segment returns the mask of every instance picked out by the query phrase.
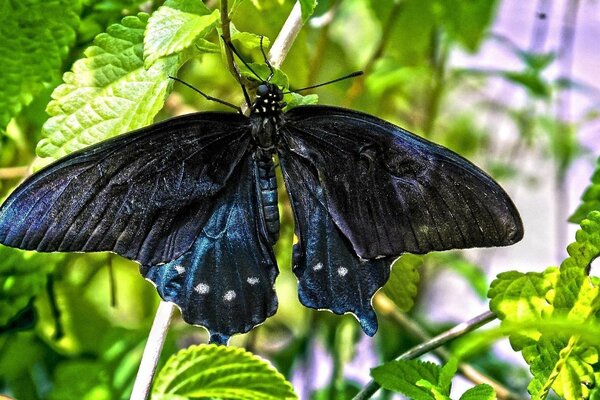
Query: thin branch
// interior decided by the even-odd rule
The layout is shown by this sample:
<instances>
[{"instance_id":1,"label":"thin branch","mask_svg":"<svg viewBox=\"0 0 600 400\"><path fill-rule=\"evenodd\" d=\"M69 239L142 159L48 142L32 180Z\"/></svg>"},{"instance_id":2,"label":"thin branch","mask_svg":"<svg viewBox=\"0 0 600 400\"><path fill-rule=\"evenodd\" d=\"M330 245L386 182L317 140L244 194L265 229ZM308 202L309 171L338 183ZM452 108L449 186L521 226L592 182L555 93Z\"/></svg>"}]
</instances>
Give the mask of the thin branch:
<instances>
[{"instance_id":1,"label":"thin branch","mask_svg":"<svg viewBox=\"0 0 600 400\"><path fill-rule=\"evenodd\" d=\"M495 314L490 311L487 311L436 336L425 342L410 349L395 359L398 360L407 360L416 358L433 350L456 338L464 335L496 319ZM380 385L372 379L352 400L364 400L369 399L379 390Z\"/></svg>"},{"instance_id":2,"label":"thin branch","mask_svg":"<svg viewBox=\"0 0 600 400\"><path fill-rule=\"evenodd\" d=\"M270 62L275 68L279 68L283 62L303 25L301 15L301 11L300 2L298 1L294 6L269 51L268 58Z\"/></svg>"},{"instance_id":3,"label":"thin branch","mask_svg":"<svg viewBox=\"0 0 600 400\"><path fill-rule=\"evenodd\" d=\"M384 294L380 292L374 297L374 305L381 314L389 318L400 325L402 329L410 335L422 341L426 341L432 338L419 324L407 317L404 313L400 312L393 302ZM500 400L518 400L523 398L498 382L480 372L468 363L464 362L460 362L458 366L458 372L474 384L487 384L491 386ZM451 358L451 354L443 346L433 350L433 353L442 361L446 362Z\"/></svg>"},{"instance_id":4,"label":"thin branch","mask_svg":"<svg viewBox=\"0 0 600 400\"><path fill-rule=\"evenodd\" d=\"M30 173L30 166L18 166L16 167L10 167L0 168L0 180L19 178L27 177Z\"/></svg>"},{"instance_id":5,"label":"thin branch","mask_svg":"<svg viewBox=\"0 0 600 400\"><path fill-rule=\"evenodd\" d=\"M174 311L174 305L165 301L161 301L155 316L153 324L148 337L130 398L130 400L145 400L149 398L151 386L163 346Z\"/></svg>"}]
</instances>

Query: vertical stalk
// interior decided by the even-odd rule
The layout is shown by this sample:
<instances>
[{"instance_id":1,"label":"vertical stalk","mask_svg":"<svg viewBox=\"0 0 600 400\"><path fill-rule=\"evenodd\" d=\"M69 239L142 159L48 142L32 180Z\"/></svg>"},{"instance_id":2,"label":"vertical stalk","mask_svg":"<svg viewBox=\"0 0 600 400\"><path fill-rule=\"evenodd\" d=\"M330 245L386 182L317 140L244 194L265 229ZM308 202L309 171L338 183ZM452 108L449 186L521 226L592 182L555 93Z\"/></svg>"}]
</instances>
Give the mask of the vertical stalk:
<instances>
[{"instance_id":1,"label":"vertical stalk","mask_svg":"<svg viewBox=\"0 0 600 400\"><path fill-rule=\"evenodd\" d=\"M173 314L174 309L174 305L165 301L161 301L157 310L153 324L146 343L132 392L129 400L145 400L149 398L152 381L157 368L157 366L164 343Z\"/></svg>"}]
</instances>

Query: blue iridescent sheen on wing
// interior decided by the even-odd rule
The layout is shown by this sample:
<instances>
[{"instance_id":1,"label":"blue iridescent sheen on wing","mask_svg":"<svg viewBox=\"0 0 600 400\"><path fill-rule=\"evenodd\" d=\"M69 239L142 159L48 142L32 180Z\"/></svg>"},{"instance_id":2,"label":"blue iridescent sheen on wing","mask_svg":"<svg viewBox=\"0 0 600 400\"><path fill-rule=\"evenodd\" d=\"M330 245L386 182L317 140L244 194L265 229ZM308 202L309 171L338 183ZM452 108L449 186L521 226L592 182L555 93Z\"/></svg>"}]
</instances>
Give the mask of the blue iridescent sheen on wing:
<instances>
[{"instance_id":1,"label":"blue iridescent sheen on wing","mask_svg":"<svg viewBox=\"0 0 600 400\"><path fill-rule=\"evenodd\" d=\"M231 335L248 331L276 312L277 300L273 285L278 272L275 258L269 241L265 234L264 220L258 216L261 206L257 179L259 173L257 163L250 154L242 162L224 191L217 198L211 215L192 247L181 256L164 265L142 266L141 271L144 276L154 282L162 298L178 305L186 322L206 327L211 335L211 341L224 345Z\"/></svg>"},{"instance_id":2,"label":"blue iridescent sheen on wing","mask_svg":"<svg viewBox=\"0 0 600 400\"><path fill-rule=\"evenodd\" d=\"M377 329L377 319L371 304L371 300L376 291L383 286L389 277L390 266L394 258L389 257L381 259L367 260L360 259L353 250L351 244L343 235L332 219L327 209L327 200L317 177L318 173L299 157L290 157L290 153L281 153L280 163L294 213L298 243L294 245L293 271L298 278L298 293L300 301L306 306L316 309L327 309L337 314L352 313L357 317L365 333L373 337Z\"/></svg>"}]
</instances>

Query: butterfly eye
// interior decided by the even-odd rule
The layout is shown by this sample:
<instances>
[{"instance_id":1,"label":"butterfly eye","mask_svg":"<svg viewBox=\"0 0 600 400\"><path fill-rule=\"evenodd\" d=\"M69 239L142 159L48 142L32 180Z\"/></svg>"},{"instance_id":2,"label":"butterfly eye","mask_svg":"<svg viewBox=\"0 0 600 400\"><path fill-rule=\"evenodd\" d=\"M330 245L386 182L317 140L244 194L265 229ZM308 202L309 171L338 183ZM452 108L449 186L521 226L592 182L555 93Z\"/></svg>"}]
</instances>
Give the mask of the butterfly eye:
<instances>
[{"instance_id":1,"label":"butterfly eye","mask_svg":"<svg viewBox=\"0 0 600 400\"><path fill-rule=\"evenodd\" d=\"M268 85L264 84L260 84L262 85L259 85L256 92L258 96L263 96L269 93L269 89Z\"/></svg>"}]
</instances>

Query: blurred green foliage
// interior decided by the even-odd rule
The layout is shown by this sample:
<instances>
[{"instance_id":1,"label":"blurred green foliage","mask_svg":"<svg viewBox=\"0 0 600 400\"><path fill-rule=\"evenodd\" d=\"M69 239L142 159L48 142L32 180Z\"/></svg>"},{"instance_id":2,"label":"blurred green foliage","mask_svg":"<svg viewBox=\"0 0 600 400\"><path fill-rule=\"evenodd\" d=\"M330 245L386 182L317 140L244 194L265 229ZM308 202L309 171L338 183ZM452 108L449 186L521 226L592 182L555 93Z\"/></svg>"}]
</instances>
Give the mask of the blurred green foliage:
<instances>
[{"instance_id":1,"label":"blurred green foliage","mask_svg":"<svg viewBox=\"0 0 600 400\"><path fill-rule=\"evenodd\" d=\"M551 112L556 92L582 87L567 77L549 81L545 72L556 63L556 54L532 52L489 32L501 2L489 0L301 0L301 15L306 23L272 82L298 89L364 69L366 75L285 98L290 107L317 102L354 108L394 122L471 158L498 179L510 179L514 185L529 185L531 180L520 168L520 159L528 150L541 151L553 158L558 179L564 179L568 167L584 153L575 133L589 121L561 122ZM5 70L0 78L0 189L4 198L20 180L7 168L37 166L98 141L187 111L224 109L167 77L173 74L214 97L239 105L244 99L236 80L229 74L221 40L219 1L183 0L149 1L133 0L9 0L0 3L0 59ZM108 254L44 255L1 247L0 252L0 391L19 399L123 399L129 395L158 298L152 285L140 278L136 264ZM365 344L378 362L389 361L421 340L390 315L380 318L380 331L372 341L364 338L353 318L305 309L297 302L296 279L290 271L294 224L285 191L280 184L281 238L275 247L281 272L276 286L280 301L279 313L248 334L236 336L231 343L268 358L283 376L249 353L206 346L188 348L167 362L154 387L156 398L169 398L166 393L176 393L188 399L200 386L170 386L181 375L209 384L236 374L204 374L206 367L220 361L241 374L253 368L292 397L290 386L283 379L293 380L301 398L342 399L355 395L363 383L346 373ZM534 321L560 307L575 318L592 318L599 309L587 277L597 242L597 214L599 165L572 221L583 222L586 238L580 234L560 270L551 268L540 274L507 273L499 276L490 291L492 309L505 321ZM543 397L551 387L566 398L591 397L595 391L573 383L583 376L590 386L599 378L596 349L568 338L518 332L510 335L511 342L532 367L531 392ZM483 263L459 253L401 257L395 264L389 284L382 290L400 310L422 323L424 332L436 334L444 328L429 321L419 305L432 277L444 268L460 276L475 293L483 298L488 285ZM260 51L260 35L266 48L273 42L295 3L290 0L229 0L233 43L261 76L269 74ZM373 376L386 388L422 398L448 398L451 379L457 369L453 362L441 367L423 362L390 362L373 371ZM455 68L450 60L457 53L477 53L486 42L499 43L521 63L518 69ZM522 368L498 359L487 342L471 359L482 371L519 394L525 393L527 381L515 383L514 376L522 376ZM177 321L171 326L160 365L179 349L206 340L205 331ZM521 106L486 92L486 84L499 80L528 99ZM509 142L498 139L495 125L485 118L506 118L519 134ZM490 386L478 385L463 395L463 399L494 399ZM250 383L234 396L231 392L209 392L222 398L249 398ZM332 373L323 375L320 365L330 362ZM243 77L255 81L253 74L241 66ZM383 390L379 398L390 399L391 393ZM560 363L571 369L556 372ZM557 375L564 386L553 386ZM447 296L461 296L449 288Z\"/></svg>"}]
</instances>

